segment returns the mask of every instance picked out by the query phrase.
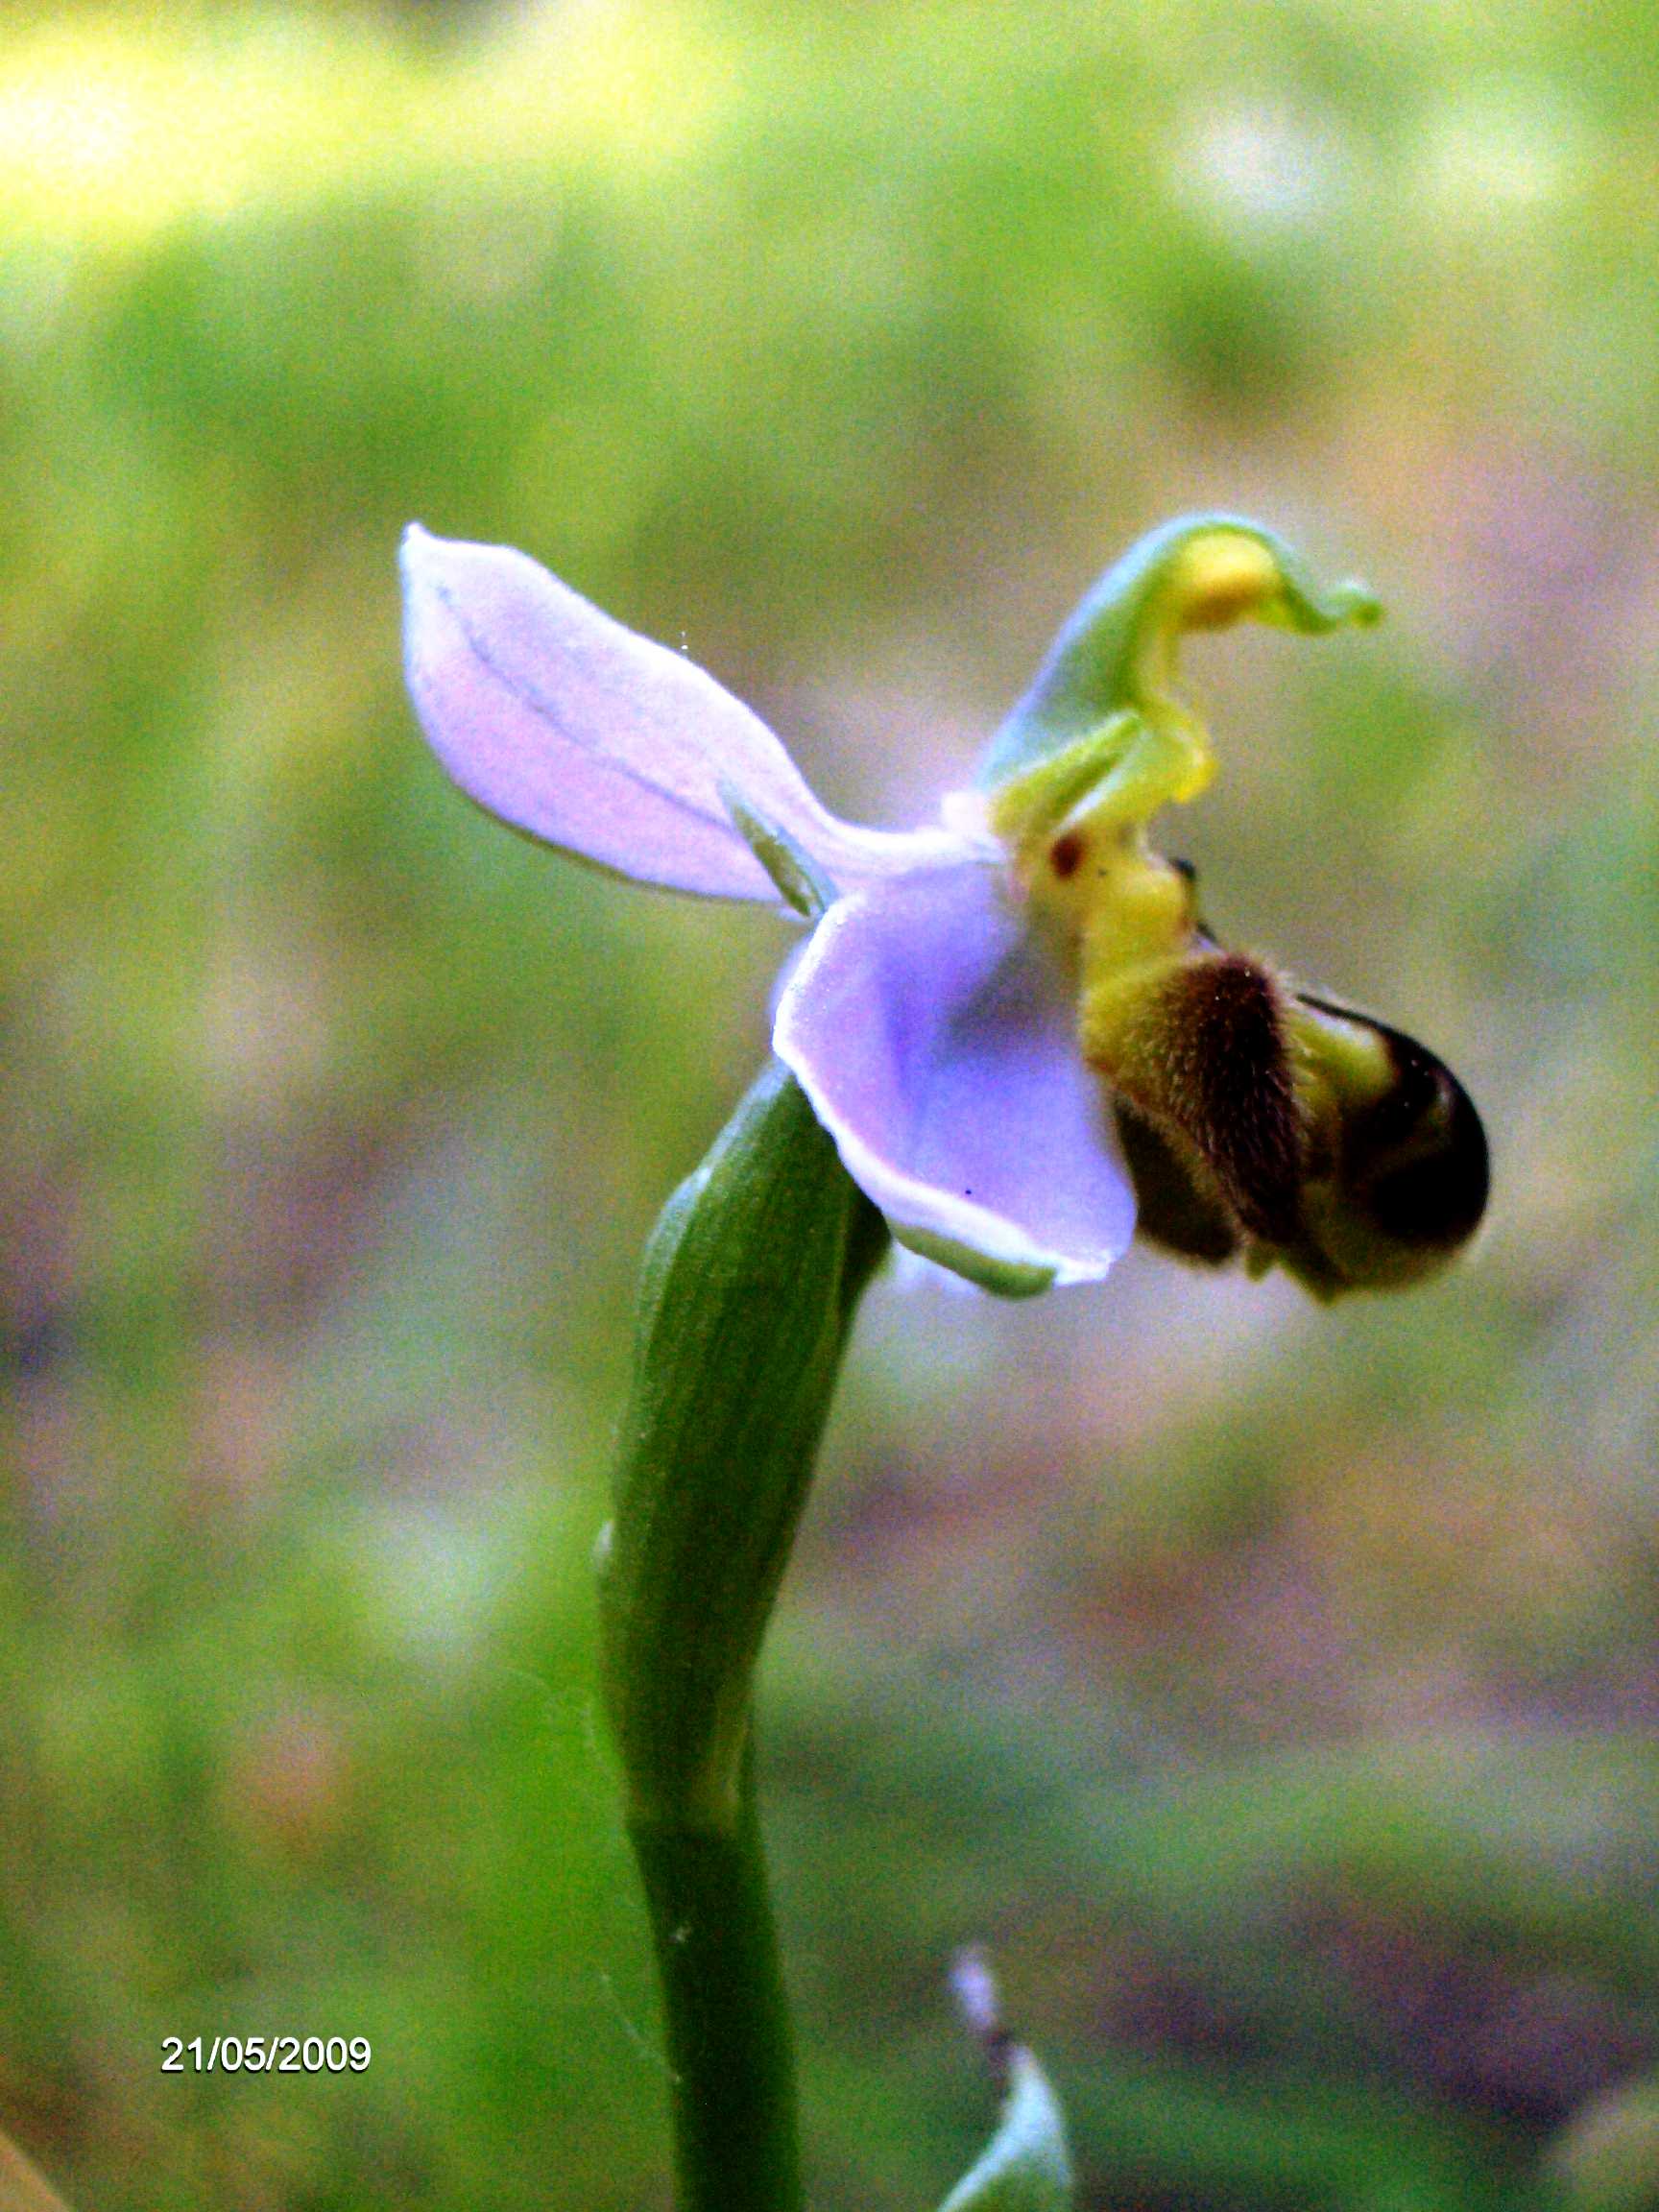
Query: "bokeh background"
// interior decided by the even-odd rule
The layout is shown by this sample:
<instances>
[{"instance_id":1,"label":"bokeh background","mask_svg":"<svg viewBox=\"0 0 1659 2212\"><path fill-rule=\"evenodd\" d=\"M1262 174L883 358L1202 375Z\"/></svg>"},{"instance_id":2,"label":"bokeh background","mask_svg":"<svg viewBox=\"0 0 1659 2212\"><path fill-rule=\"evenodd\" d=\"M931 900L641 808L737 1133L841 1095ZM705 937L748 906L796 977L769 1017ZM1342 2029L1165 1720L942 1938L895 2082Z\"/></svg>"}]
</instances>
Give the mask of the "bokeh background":
<instances>
[{"instance_id":1,"label":"bokeh background","mask_svg":"<svg viewBox=\"0 0 1659 2212\"><path fill-rule=\"evenodd\" d=\"M685 646L776 724L832 805L899 825L961 779L1083 585L1140 530L1195 504L1251 513L1387 598L1383 631L1315 643L1257 632L1200 643L1189 666L1223 743L1223 781L1180 830L1218 929L1420 1033L1463 1073L1493 1132L1497 1200L1475 1260L1418 1295L1338 1307L1134 1255L1108 1286L1016 1307L899 1280L870 1298L767 1673L766 1789L802 2049L813 2204L829 2212L935 2202L984 2134L990 2100L943 1991L951 1950L985 1940L1070 2110L1089 2208L1415 2212L1659 2204L1659 1590L1654 1087L1659 611L1659 46L1647 0L815 6L725 0L521 6L44 8L12 0L0 30L0 2120L85 2212L663 2207L664 2107L645 1944L596 1712L589 1572L643 1234L759 1061L781 924L630 891L509 837L445 786L400 694L393 551L402 522L523 545L637 628ZM362 2078L162 2077L161 2036L287 2031L372 2037Z\"/></svg>"}]
</instances>

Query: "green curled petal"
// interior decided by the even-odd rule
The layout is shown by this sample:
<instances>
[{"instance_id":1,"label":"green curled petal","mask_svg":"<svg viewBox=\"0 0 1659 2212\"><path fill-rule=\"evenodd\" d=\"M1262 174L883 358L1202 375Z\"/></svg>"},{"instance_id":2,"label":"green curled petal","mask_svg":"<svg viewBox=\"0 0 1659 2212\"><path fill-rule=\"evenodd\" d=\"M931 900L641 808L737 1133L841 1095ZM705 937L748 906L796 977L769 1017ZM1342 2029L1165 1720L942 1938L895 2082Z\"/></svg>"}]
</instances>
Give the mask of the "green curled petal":
<instances>
[{"instance_id":1,"label":"green curled petal","mask_svg":"<svg viewBox=\"0 0 1659 2212\"><path fill-rule=\"evenodd\" d=\"M1245 616L1307 634L1321 634L1348 624L1370 625L1380 617L1380 603L1366 588L1352 580L1322 588L1301 558L1275 533L1240 517L1214 514L1179 517L1143 538L1098 580L1058 634L1032 685L995 736L979 774L979 786L994 793L1128 709L1155 725L1185 726L1190 721L1173 694L1176 646L1185 632L1226 627Z\"/></svg>"},{"instance_id":2,"label":"green curled petal","mask_svg":"<svg viewBox=\"0 0 1659 2212\"><path fill-rule=\"evenodd\" d=\"M994 1294L1016 1300L1039 1295L1053 1286L1057 1271L1055 1267L996 1258L945 1236L915 1227L890 1223L895 1241L911 1252Z\"/></svg>"}]
</instances>

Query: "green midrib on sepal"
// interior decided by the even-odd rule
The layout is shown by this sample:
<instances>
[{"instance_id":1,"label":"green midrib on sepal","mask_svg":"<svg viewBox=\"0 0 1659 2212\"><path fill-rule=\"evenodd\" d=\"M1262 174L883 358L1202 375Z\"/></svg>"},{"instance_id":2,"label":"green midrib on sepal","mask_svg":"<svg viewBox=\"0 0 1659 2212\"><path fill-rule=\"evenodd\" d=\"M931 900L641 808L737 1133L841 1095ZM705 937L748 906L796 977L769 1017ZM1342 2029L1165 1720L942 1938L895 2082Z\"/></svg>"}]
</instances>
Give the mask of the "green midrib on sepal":
<instances>
[{"instance_id":1,"label":"green midrib on sepal","mask_svg":"<svg viewBox=\"0 0 1659 2212\"><path fill-rule=\"evenodd\" d=\"M717 788L733 825L771 879L785 904L804 919L816 923L839 896L835 885L792 835L761 814L731 780L723 776L717 779Z\"/></svg>"}]
</instances>

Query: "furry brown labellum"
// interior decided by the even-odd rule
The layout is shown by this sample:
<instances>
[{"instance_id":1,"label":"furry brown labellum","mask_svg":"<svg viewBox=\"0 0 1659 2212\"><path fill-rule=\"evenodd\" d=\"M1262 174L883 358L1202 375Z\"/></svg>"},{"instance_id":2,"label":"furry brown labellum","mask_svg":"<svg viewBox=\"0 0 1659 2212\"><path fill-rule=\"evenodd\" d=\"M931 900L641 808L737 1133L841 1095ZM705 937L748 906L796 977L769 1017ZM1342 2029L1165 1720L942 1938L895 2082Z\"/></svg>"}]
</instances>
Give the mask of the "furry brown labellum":
<instances>
[{"instance_id":1,"label":"furry brown labellum","mask_svg":"<svg viewBox=\"0 0 1659 2212\"><path fill-rule=\"evenodd\" d=\"M1241 1252L1256 1268L1279 1262L1319 1296L1352 1288L1405 1286L1432 1272L1461 1249L1483 1216L1488 1188L1487 1145L1479 1117L1464 1090L1441 1061L1405 1034L1351 1010L1292 993L1265 965L1201 941L1196 950L1124 994L1092 1044L1091 1056L1111 1084L1118 1125L1140 1209L1140 1234L1187 1257L1218 1265Z\"/></svg>"},{"instance_id":2,"label":"furry brown labellum","mask_svg":"<svg viewBox=\"0 0 1659 2212\"><path fill-rule=\"evenodd\" d=\"M1285 993L1275 977L1257 961L1217 950L1202 950L1174 961L1129 998L1099 1047L1099 1062L1118 1094L1158 1130L1194 1154L1238 1231L1262 1243L1285 1244L1297 1235L1305 1149L1304 1117L1297 1095Z\"/></svg>"}]
</instances>

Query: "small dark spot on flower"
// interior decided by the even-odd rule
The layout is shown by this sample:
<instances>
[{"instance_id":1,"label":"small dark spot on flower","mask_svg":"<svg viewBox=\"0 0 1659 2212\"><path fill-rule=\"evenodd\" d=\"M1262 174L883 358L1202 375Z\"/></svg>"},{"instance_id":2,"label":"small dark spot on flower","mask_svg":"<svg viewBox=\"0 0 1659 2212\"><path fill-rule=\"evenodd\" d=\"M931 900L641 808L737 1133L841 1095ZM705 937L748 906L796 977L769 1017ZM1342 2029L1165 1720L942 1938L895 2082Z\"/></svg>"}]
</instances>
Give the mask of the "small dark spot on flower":
<instances>
[{"instance_id":1,"label":"small dark spot on flower","mask_svg":"<svg viewBox=\"0 0 1659 2212\"><path fill-rule=\"evenodd\" d=\"M1084 841L1077 833L1068 832L1056 839L1050 850L1050 862L1056 877L1064 880L1070 878L1076 871L1084 855Z\"/></svg>"}]
</instances>

